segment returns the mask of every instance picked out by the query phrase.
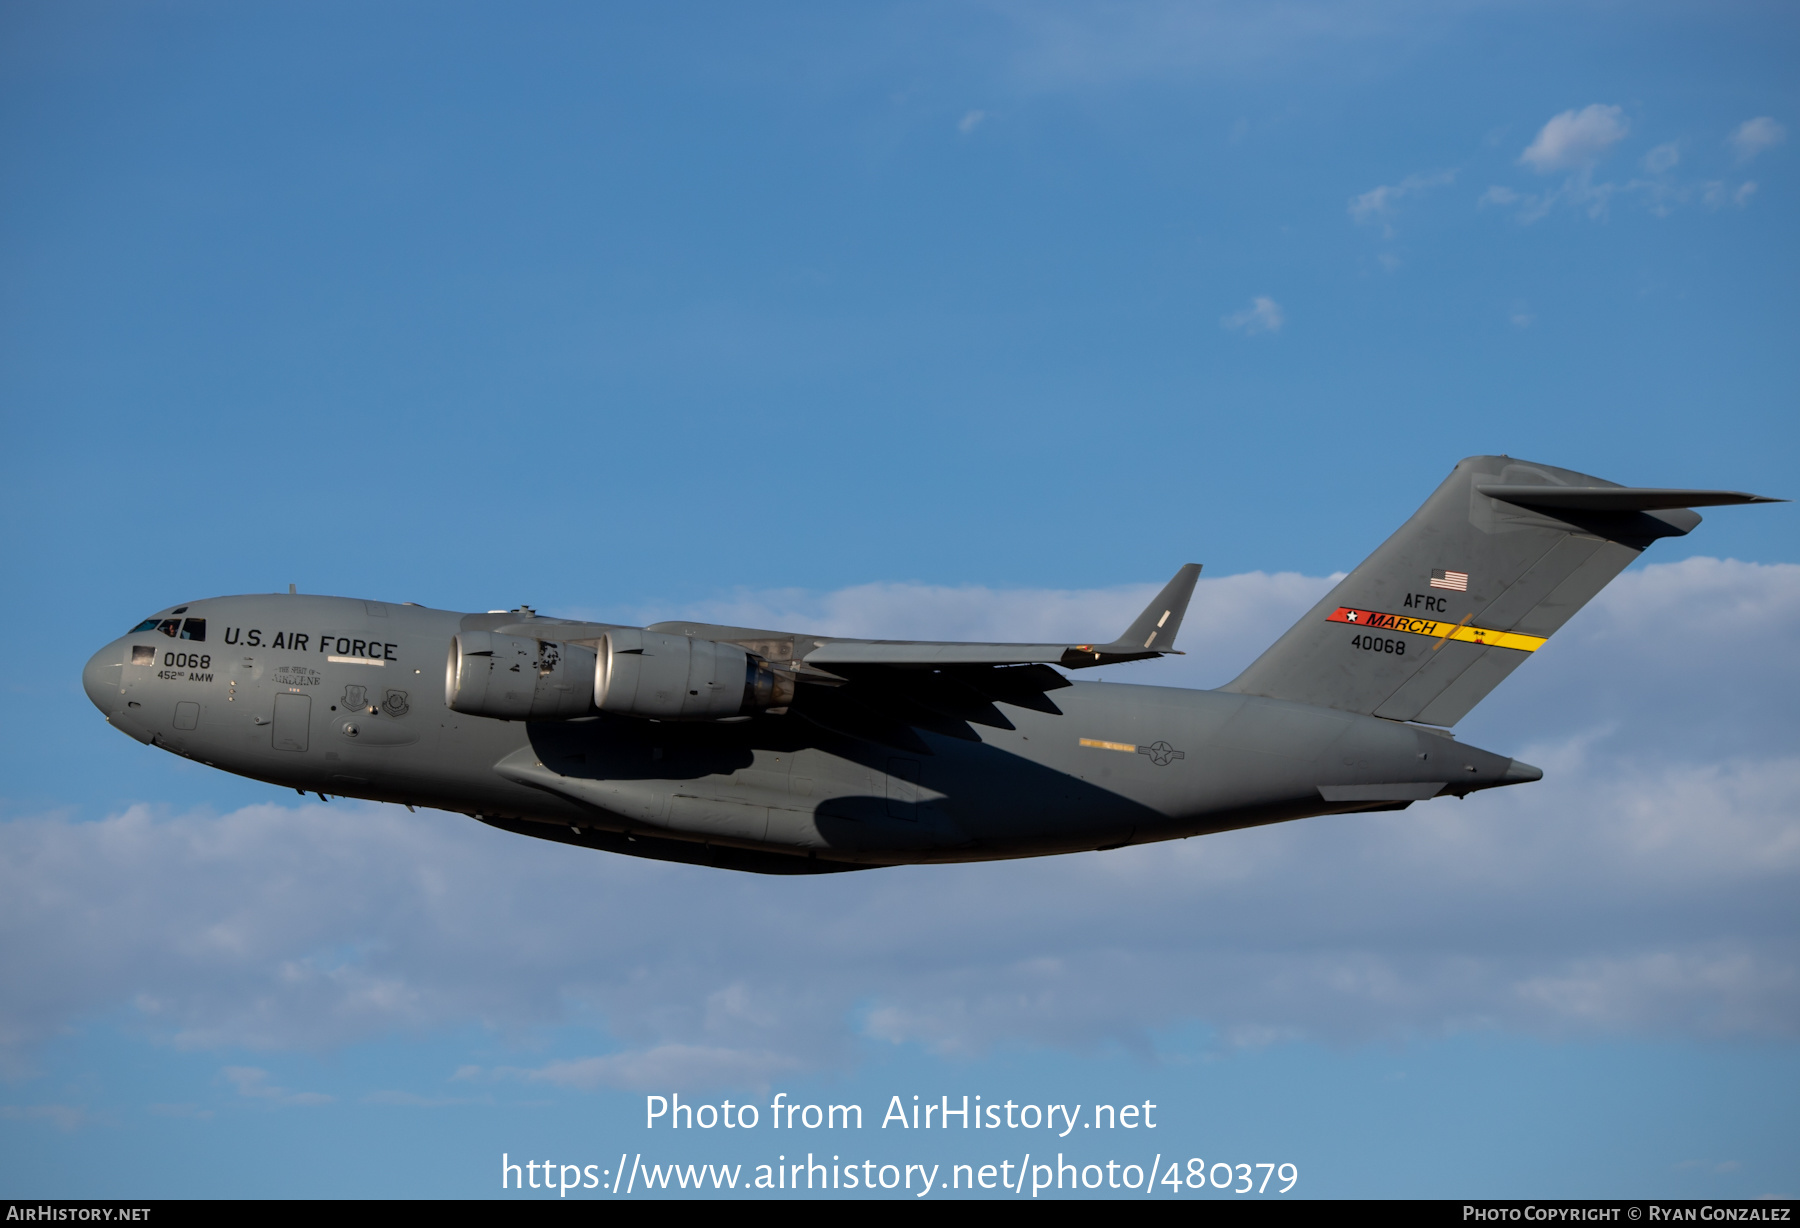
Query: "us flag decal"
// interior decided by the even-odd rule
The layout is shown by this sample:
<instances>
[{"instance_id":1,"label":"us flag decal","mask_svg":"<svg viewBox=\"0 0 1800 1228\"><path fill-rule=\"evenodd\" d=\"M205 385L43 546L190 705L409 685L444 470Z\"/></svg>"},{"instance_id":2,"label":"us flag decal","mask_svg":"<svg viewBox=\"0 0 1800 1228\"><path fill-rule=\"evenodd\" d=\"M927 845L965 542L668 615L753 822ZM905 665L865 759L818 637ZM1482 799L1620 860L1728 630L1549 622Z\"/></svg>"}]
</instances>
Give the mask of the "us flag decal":
<instances>
[{"instance_id":1,"label":"us flag decal","mask_svg":"<svg viewBox=\"0 0 1800 1228\"><path fill-rule=\"evenodd\" d=\"M1467 591L1469 578L1468 573L1442 569L1431 569L1429 587L1458 591Z\"/></svg>"}]
</instances>

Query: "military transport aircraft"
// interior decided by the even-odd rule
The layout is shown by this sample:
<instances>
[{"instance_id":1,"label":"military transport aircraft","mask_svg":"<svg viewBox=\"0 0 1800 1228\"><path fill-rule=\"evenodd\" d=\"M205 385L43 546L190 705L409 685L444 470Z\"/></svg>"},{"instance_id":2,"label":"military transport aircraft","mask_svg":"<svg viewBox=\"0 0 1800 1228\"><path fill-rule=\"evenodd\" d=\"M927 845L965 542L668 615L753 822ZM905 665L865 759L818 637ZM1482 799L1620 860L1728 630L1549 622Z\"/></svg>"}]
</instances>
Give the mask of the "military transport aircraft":
<instances>
[{"instance_id":1,"label":"military transport aircraft","mask_svg":"<svg viewBox=\"0 0 1800 1228\"><path fill-rule=\"evenodd\" d=\"M1188 563L1123 633L1110 642L1041 644L863 640L677 621L642 628L539 617L530 609L464 614L399 603L287 594L211 598L164 609L94 655L83 672L85 691L113 725L138 740L240 775L306 791L455 810L509 831L630 855L766 873L818 873L911 863L997 859L1112 848L1327 814L1402 809L1418 801L1542 779L1537 767L1459 743L1448 730L1654 540L1694 529L1693 507L1778 501L1736 491L1634 488L1502 455L1462 460L1420 510L1234 681L1214 691L1071 682L1065 672L1170 654L1201 568Z\"/></svg>"}]
</instances>

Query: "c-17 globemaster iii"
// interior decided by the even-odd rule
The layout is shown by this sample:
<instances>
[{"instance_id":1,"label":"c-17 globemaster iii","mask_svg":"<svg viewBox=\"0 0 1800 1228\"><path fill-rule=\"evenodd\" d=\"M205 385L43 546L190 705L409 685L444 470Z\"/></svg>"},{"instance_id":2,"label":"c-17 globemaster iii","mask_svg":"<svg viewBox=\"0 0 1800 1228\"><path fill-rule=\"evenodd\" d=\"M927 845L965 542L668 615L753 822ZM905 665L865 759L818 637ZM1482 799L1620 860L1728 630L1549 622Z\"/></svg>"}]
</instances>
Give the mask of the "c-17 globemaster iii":
<instances>
[{"instance_id":1,"label":"c-17 globemaster iii","mask_svg":"<svg viewBox=\"0 0 1800 1228\"><path fill-rule=\"evenodd\" d=\"M1500 455L1462 460L1420 510L1230 684L1213 691L1071 681L1064 672L1170 654L1201 568L1186 564L1122 634L1108 643L958 643L853 639L678 621L643 628L538 617L530 609L464 614L397 603L289 594L210 598L162 610L91 658L83 687L111 723L136 739L214 767L297 790L454 810L510 831L630 855L766 873L806 873L1100 850L1326 814L1403 809L1415 802L1541 779L1537 767L1460 743L1447 731L1655 539L1686 534L1702 520L1691 507L1776 501L1740 492L1635 488Z\"/></svg>"}]
</instances>

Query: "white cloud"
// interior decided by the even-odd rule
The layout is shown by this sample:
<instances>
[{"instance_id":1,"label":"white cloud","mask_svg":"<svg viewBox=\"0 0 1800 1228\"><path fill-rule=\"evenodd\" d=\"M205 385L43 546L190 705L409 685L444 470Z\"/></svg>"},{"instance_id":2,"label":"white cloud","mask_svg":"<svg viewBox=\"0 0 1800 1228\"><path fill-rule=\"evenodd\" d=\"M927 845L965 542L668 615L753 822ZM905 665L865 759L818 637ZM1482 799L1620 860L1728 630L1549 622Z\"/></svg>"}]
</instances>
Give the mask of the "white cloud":
<instances>
[{"instance_id":1,"label":"white cloud","mask_svg":"<svg viewBox=\"0 0 1800 1228\"><path fill-rule=\"evenodd\" d=\"M1459 730L1465 739L1497 741L1527 728L1547 742L1564 743L1610 727L1595 758L1576 766L1622 760L1632 755L1671 756L1690 764L1775 759L1791 754L1798 730L1790 699L1783 697L1784 679L1800 679L1800 566L1754 564L1701 557L1631 570L1616 580L1473 713ZM1662 628L1681 628L1687 637L1679 654L1657 647ZM1728 711L1732 719L1720 724L1694 715Z\"/></svg>"},{"instance_id":2,"label":"white cloud","mask_svg":"<svg viewBox=\"0 0 1800 1228\"><path fill-rule=\"evenodd\" d=\"M1795 969L1787 960L1765 965L1740 952L1724 950L1658 952L1629 958L1576 961L1566 969L1520 981L1514 989L1523 1002L1542 1006L1579 1023L1605 1026L1627 1025L1671 999L1684 1001L1687 1027L1681 1030L1717 1036L1764 1030L1771 1021L1759 1016L1768 1007L1796 997Z\"/></svg>"},{"instance_id":3,"label":"white cloud","mask_svg":"<svg viewBox=\"0 0 1800 1228\"><path fill-rule=\"evenodd\" d=\"M1486 1028L1550 1035L1794 1037L1800 1029L1800 730L1791 700L1800 679L1800 568L1695 558L1624 574L1465 721L1458 737L1544 766L1544 782L1390 813L1314 820L1166 844L1031 861L880 871L796 882L624 859L506 835L458 816L352 803L253 806L226 815L166 813L143 805L93 823L51 818L0 821L0 957L10 976L0 1008L0 1052L20 1072L41 1043L76 1022L124 1009L144 1036L188 1047L319 1050L391 1034L477 1026L514 1040L556 1026L557 1051L506 1067L487 1059L458 1077L567 1087L746 1086L857 1062L860 1044L908 1043L959 1054L1005 1045L1154 1047L1159 1030L1203 1021L1237 1044L1288 1036L1333 1041ZM1059 639L1124 626L1158 583L1092 592L1024 592L877 584L830 594L746 592L685 615L873 634ZM1194 655L1109 673L1165 685L1216 685L1230 678L1330 587L1331 578L1253 574L1202 580L1180 640ZM278 1087L260 1066L233 1065L223 1077L249 1099L296 1106L318 1095Z\"/></svg>"},{"instance_id":4,"label":"white cloud","mask_svg":"<svg viewBox=\"0 0 1800 1228\"><path fill-rule=\"evenodd\" d=\"M269 1084L267 1071L259 1067L225 1067L220 1073L233 1085L240 1096L268 1101L285 1106L314 1106L332 1103L333 1097L319 1093L297 1093Z\"/></svg>"},{"instance_id":5,"label":"white cloud","mask_svg":"<svg viewBox=\"0 0 1800 1228\"><path fill-rule=\"evenodd\" d=\"M1540 220L1561 206L1584 209L1590 217L1604 217L1614 199L1633 199L1656 216L1667 216L1678 208L1696 201L1715 211L1730 206L1743 207L1757 190L1756 182L1747 181L1734 186L1720 179L1701 183L1681 182L1670 175L1682 160L1678 143L1668 142L1653 147L1641 159L1648 178L1595 182L1594 171L1598 160L1629 131L1619 107L1594 106L1562 113L1548 122L1518 160L1542 173L1561 169L1569 172L1559 185L1537 192L1521 192L1503 185L1492 186L1479 198L1479 206L1517 207L1516 219L1527 224ZM1731 138L1742 163L1785 138L1785 129L1773 119L1762 117L1744 123Z\"/></svg>"},{"instance_id":6,"label":"white cloud","mask_svg":"<svg viewBox=\"0 0 1800 1228\"><path fill-rule=\"evenodd\" d=\"M800 1054L756 1051L717 1046L668 1044L644 1050L570 1060L554 1061L533 1069L501 1068L495 1074L589 1091L601 1087L635 1090L691 1086L741 1086L766 1089L775 1077L799 1072L807 1065Z\"/></svg>"},{"instance_id":7,"label":"white cloud","mask_svg":"<svg viewBox=\"0 0 1800 1228\"><path fill-rule=\"evenodd\" d=\"M361 1103L370 1104L425 1108L449 1107L474 1104L492 1104L491 1100L479 1097L460 1097L426 1096L404 1090L384 1089L364 1095L361 1099Z\"/></svg>"},{"instance_id":8,"label":"white cloud","mask_svg":"<svg viewBox=\"0 0 1800 1228\"><path fill-rule=\"evenodd\" d=\"M1267 296L1255 296L1248 307L1221 318L1221 325L1228 330L1241 332L1247 335L1279 332L1284 325L1285 319L1283 310L1279 304Z\"/></svg>"},{"instance_id":9,"label":"white cloud","mask_svg":"<svg viewBox=\"0 0 1800 1228\"><path fill-rule=\"evenodd\" d=\"M959 120L957 126L960 133L968 135L986 119L986 113L981 110L970 110Z\"/></svg>"},{"instance_id":10,"label":"white cloud","mask_svg":"<svg viewBox=\"0 0 1800 1228\"><path fill-rule=\"evenodd\" d=\"M1747 162L1766 150L1783 142L1786 135L1785 126L1767 115L1745 121L1730 137L1730 142L1736 151L1739 161Z\"/></svg>"},{"instance_id":11,"label":"white cloud","mask_svg":"<svg viewBox=\"0 0 1800 1228\"><path fill-rule=\"evenodd\" d=\"M1730 205L1743 207L1758 188L1753 180L1733 186L1720 179L1697 184L1676 182L1664 175L1651 179L1634 178L1623 183L1605 182L1595 183L1585 171L1569 177L1563 184L1540 193L1521 193L1503 186L1490 187L1478 201L1478 206L1519 206L1515 218L1524 225L1539 221L1560 206L1584 209L1590 218L1604 218L1613 199L1634 199L1655 216L1668 216L1677 208L1697 200L1709 209L1718 210Z\"/></svg>"},{"instance_id":12,"label":"white cloud","mask_svg":"<svg viewBox=\"0 0 1800 1228\"><path fill-rule=\"evenodd\" d=\"M1610 147L1624 137L1629 129L1620 107L1592 104L1579 111L1566 111L1554 117L1544 125L1534 140L1520 155L1519 162L1541 173L1590 167L1600 159Z\"/></svg>"},{"instance_id":13,"label":"white cloud","mask_svg":"<svg viewBox=\"0 0 1800 1228\"><path fill-rule=\"evenodd\" d=\"M1490 186L1480 198L1477 205L1518 206L1517 220L1527 224L1543 219L1561 204L1584 209L1590 217L1604 217L1615 194L1653 185L1593 182L1594 166L1610 147L1625 136L1629 128L1619 107L1595 104L1578 111L1566 111L1549 120L1517 160L1542 174L1560 170L1570 172L1559 186L1528 194L1503 185ZM1661 162L1676 156L1673 146L1663 146L1651 155ZM1666 196L1668 187L1658 182L1655 189Z\"/></svg>"},{"instance_id":14,"label":"white cloud","mask_svg":"<svg viewBox=\"0 0 1800 1228\"><path fill-rule=\"evenodd\" d=\"M1352 220L1359 224L1366 224L1380 220L1391 212L1391 204L1402 192L1402 185L1382 185L1351 198L1348 205Z\"/></svg>"},{"instance_id":15,"label":"white cloud","mask_svg":"<svg viewBox=\"0 0 1800 1228\"><path fill-rule=\"evenodd\" d=\"M1708 208L1716 210L1731 206L1744 207L1757 189L1757 184L1753 181L1747 181L1734 187L1726 182L1714 180L1704 184L1701 193L1701 200Z\"/></svg>"},{"instance_id":16,"label":"white cloud","mask_svg":"<svg viewBox=\"0 0 1800 1228\"><path fill-rule=\"evenodd\" d=\"M90 1120L87 1111L79 1106L56 1104L39 1104L35 1105L0 1105L0 1120L31 1122L47 1122L63 1132L71 1132Z\"/></svg>"},{"instance_id":17,"label":"white cloud","mask_svg":"<svg viewBox=\"0 0 1800 1228\"><path fill-rule=\"evenodd\" d=\"M1668 142L1653 147L1641 159L1649 178L1633 178L1624 182L1595 181L1594 168L1609 149L1629 133L1620 108L1595 104L1578 111L1566 111L1547 122L1518 160L1541 173L1568 171L1562 183L1539 192L1522 192L1503 185L1492 186L1478 199L1479 206L1517 207L1516 218L1524 224L1539 221L1561 206L1583 209L1591 218L1605 217L1614 198L1635 200L1654 215L1665 216L1695 199L1715 210L1730 204L1742 206L1756 190L1756 183L1747 182L1733 188L1720 180L1702 184L1680 183L1669 176L1682 159L1678 143ZM1781 125L1765 118L1747 122L1732 139L1744 161L1785 136Z\"/></svg>"},{"instance_id":18,"label":"white cloud","mask_svg":"<svg viewBox=\"0 0 1800 1228\"><path fill-rule=\"evenodd\" d=\"M1391 219L1395 203L1403 198L1435 187L1446 186L1454 181L1457 172L1453 169L1432 173L1417 173L1407 176L1396 184L1379 186L1352 198L1348 204L1348 210L1354 222L1360 225L1382 224L1385 235L1392 235Z\"/></svg>"}]
</instances>

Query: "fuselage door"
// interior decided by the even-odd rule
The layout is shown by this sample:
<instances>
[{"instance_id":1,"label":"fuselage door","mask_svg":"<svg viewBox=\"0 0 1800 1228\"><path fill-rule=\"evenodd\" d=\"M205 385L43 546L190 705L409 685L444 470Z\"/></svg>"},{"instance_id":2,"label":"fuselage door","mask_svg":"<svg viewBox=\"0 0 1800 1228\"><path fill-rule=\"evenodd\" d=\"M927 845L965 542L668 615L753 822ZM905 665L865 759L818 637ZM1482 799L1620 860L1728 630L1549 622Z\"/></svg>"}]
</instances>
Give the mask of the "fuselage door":
<instances>
[{"instance_id":1,"label":"fuselage door","mask_svg":"<svg viewBox=\"0 0 1800 1228\"><path fill-rule=\"evenodd\" d=\"M272 746L274 750L303 752L308 750L311 709L310 695L288 693L275 695L272 729Z\"/></svg>"}]
</instances>

